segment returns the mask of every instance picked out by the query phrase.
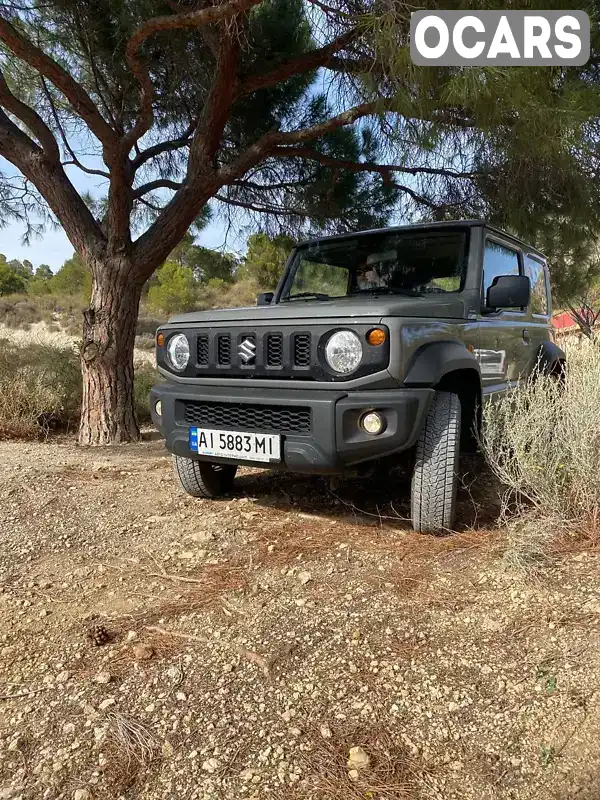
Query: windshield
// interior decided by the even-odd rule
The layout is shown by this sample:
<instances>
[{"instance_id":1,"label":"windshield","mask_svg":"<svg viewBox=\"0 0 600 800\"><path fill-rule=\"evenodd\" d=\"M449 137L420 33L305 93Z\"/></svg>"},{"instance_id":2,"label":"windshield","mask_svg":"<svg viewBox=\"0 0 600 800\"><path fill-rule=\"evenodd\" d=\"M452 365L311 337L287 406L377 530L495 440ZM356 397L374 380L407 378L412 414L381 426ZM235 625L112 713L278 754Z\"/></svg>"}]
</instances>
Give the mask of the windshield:
<instances>
[{"instance_id":1,"label":"windshield","mask_svg":"<svg viewBox=\"0 0 600 800\"><path fill-rule=\"evenodd\" d=\"M405 294L416 297L433 293L455 293L462 289L466 268L468 232L463 230L415 231L370 234L339 240L325 240L298 249L293 260L289 276L280 300L289 301L302 298L324 300L352 295L379 294Z\"/></svg>"}]
</instances>

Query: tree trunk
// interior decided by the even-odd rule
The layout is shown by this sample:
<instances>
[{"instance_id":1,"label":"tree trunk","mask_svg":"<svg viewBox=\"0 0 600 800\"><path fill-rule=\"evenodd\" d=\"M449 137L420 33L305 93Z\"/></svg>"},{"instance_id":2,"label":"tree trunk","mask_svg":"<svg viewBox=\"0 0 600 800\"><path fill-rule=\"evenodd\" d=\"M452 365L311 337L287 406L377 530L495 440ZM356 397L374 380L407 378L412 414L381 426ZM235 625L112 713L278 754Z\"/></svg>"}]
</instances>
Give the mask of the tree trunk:
<instances>
[{"instance_id":1,"label":"tree trunk","mask_svg":"<svg viewBox=\"0 0 600 800\"><path fill-rule=\"evenodd\" d=\"M134 271L126 259L116 258L92 266L92 292L89 308L84 311L83 340L81 352L83 383L83 393L79 440L81 445L104 445L134 441L141 437L135 415L133 393L133 359L135 335L141 292L141 280L133 277Z\"/></svg>"}]
</instances>

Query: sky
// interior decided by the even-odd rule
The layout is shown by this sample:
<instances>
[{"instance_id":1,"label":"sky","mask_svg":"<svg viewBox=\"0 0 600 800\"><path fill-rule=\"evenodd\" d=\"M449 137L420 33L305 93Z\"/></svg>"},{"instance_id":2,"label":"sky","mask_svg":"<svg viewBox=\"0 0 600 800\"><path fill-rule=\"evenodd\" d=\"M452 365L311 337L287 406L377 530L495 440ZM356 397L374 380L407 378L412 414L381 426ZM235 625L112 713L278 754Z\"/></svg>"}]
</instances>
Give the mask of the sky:
<instances>
[{"instance_id":1,"label":"sky","mask_svg":"<svg viewBox=\"0 0 600 800\"><path fill-rule=\"evenodd\" d=\"M0 253L4 254L8 260L14 259L21 260L27 259L36 267L43 263L48 265L55 271L68 259L73 255L74 249L62 229L53 230L49 227L41 238L32 238L29 245L24 245L21 240L24 232L24 226L16 223L9 223L6 227L0 228ZM196 238L196 243L209 248L218 249L223 247L225 239L225 226L221 221L217 220L208 224Z\"/></svg>"},{"instance_id":2,"label":"sky","mask_svg":"<svg viewBox=\"0 0 600 800\"><path fill-rule=\"evenodd\" d=\"M54 272L68 259L73 255L74 249L63 230L48 226L41 237L31 237L29 244L23 244L22 238L26 227L21 223L9 222L0 229L0 253L4 254L9 261L13 259L22 260L27 259L36 267L43 263L49 265ZM213 249L225 248L236 251L245 250L245 237L240 236L240 231L226 239L226 226L222 219L216 218L207 225L196 237L196 244ZM105 195L107 182L102 178L84 173L76 167L66 166L65 171L76 189L81 193L88 192L93 196ZM5 176L10 178L19 174L9 162L0 157L0 177ZM95 168L103 167L100 157L87 157L84 162L89 166Z\"/></svg>"}]
</instances>

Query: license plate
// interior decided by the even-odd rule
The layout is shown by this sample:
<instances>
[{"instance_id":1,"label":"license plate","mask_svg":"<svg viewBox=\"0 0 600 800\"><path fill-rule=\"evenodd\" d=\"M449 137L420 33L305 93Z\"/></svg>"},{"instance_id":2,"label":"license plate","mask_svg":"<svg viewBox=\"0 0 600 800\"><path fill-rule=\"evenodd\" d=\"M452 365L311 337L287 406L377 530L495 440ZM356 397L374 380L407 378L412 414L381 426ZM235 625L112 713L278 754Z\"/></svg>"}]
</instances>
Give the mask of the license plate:
<instances>
[{"instance_id":1,"label":"license plate","mask_svg":"<svg viewBox=\"0 0 600 800\"><path fill-rule=\"evenodd\" d=\"M192 427L189 431L189 445L191 450L201 455L214 457L235 459L237 461L244 460L256 462L281 462L281 439L280 435L250 433Z\"/></svg>"}]
</instances>

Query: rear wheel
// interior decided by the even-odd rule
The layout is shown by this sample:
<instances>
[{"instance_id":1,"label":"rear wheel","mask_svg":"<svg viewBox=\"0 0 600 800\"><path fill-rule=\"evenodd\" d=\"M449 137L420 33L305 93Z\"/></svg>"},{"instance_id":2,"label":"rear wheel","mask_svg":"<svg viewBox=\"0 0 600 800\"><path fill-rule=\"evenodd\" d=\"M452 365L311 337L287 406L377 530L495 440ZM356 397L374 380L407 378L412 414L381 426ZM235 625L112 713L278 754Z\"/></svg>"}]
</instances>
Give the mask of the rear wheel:
<instances>
[{"instance_id":1,"label":"rear wheel","mask_svg":"<svg viewBox=\"0 0 600 800\"><path fill-rule=\"evenodd\" d=\"M174 455L173 460L173 469L179 484L184 491L191 496L210 499L219 497L231 491L238 465L217 464Z\"/></svg>"},{"instance_id":2,"label":"rear wheel","mask_svg":"<svg viewBox=\"0 0 600 800\"><path fill-rule=\"evenodd\" d=\"M412 480L411 497L411 513L414 531L438 533L450 530L454 524L460 447L461 425L461 404L458 396L452 392L435 392L434 397L416 446L416 457Z\"/></svg>"}]
</instances>

